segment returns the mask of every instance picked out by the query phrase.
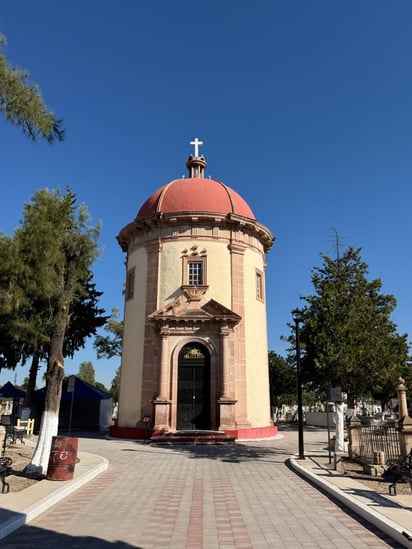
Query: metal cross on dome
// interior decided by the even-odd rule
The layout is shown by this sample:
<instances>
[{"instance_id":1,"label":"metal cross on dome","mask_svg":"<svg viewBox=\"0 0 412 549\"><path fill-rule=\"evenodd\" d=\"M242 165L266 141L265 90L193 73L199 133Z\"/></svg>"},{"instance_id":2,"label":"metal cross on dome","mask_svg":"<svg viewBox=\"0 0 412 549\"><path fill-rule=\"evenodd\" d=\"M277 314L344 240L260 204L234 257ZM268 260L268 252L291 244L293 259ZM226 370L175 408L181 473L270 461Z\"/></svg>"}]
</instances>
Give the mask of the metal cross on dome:
<instances>
[{"instance_id":1,"label":"metal cross on dome","mask_svg":"<svg viewBox=\"0 0 412 549\"><path fill-rule=\"evenodd\" d=\"M192 145L196 148L195 149L194 153L195 152L194 156L196 157L199 156L199 146L203 145L203 142L198 140L197 136L193 141L190 142L190 145Z\"/></svg>"}]
</instances>

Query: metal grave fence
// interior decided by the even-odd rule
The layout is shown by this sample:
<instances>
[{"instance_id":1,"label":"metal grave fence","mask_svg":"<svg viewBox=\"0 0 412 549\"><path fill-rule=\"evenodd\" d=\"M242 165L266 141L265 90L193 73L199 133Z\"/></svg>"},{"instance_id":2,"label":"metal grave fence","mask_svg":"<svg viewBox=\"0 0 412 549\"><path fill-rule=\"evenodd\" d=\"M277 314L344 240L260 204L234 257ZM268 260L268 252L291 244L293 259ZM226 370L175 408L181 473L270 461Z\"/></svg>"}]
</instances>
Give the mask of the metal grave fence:
<instances>
[{"instance_id":1,"label":"metal grave fence","mask_svg":"<svg viewBox=\"0 0 412 549\"><path fill-rule=\"evenodd\" d=\"M388 462L389 460L399 458L401 454L399 436L394 422L388 423L362 425L360 436L360 457L367 460L374 460L377 452L383 452L385 457L385 462Z\"/></svg>"}]
</instances>

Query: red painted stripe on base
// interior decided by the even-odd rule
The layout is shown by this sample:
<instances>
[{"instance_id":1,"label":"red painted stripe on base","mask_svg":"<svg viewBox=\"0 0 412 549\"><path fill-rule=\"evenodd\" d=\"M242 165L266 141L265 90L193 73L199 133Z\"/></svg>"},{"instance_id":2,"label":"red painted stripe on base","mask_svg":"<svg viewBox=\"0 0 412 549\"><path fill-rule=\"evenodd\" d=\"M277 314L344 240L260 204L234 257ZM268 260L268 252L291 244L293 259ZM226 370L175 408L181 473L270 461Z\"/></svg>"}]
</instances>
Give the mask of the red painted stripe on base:
<instances>
[{"instance_id":1,"label":"red painted stripe on base","mask_svg":"<svg viewBox=\"0 0 412 549\"><path fill-rule=\"evenodd\" d=\"M267 438L275 436L278 432L277 426L273 425L272 426L252 428L248 429L224 430L225 434L234 436L238 439L250 439ZM155 435L159 435L163 433L163 431L154 431L138 428L111 426L109 431L110 435L116 438L137 439L150 439L151 436Z\"/></svg>"},{"instance_id":2,"label":"red painted stripe on base","mask_svg":"<svg viewBox=\"0 0 412 549\"><path fill-rule=\"evenodd\" d=\"M274 425L270 426L245 429L229 430L225 430L226 434L235 436L238 439L248 439L269 438L277 435L278 431L277 426Z\"/></svg>"}]
</instances>

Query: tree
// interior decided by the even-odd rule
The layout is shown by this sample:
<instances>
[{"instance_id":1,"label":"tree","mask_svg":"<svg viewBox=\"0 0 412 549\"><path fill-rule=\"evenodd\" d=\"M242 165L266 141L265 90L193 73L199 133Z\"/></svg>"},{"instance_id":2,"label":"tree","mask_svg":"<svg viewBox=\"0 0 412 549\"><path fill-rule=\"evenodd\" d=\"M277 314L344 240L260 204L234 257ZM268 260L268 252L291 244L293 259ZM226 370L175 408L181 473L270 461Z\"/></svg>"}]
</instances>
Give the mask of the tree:
<instances>
[{"instance_id":1,"label":"tree","mask_svg":"<svg viewBox=\"0 0 412 549\"><path fill-rule=\"evenodd\" d=\"M296 394L296 370L289 360L282 357L273 351L269 351L268 355L271 404L278 407L283 403L282 395ZM288 396L286 400L290 400Z\"/></svg>"},{"instance_id":2,"label":"tree","mask_svg":"<svg viewBox=\"0 0 412 549\"><path fill-rule=\"evenodd\" d=\"M10 66L4 54L0 52L0 111L11 125L19 127L23 130L23 132L33 140L44 139L51 143L57 140L60 141L64 139L64 131L61 120L56 119L52 112L49 111L42 98L39 89L37 85L29 82L29 76L28 72ZM6 40L4 36L0 34L0 46L6 45Z\"/></svg>"},{"instance_id":3,"label":"tree","mask_svg":"<svg viewBox=\"0 0 412 549\"><path fill-rule=\"evenodd\" d=\"M46 375L45 407L42 417L38 442L28 472L43 473L47 467L50 451L52 437L57 434L60 402L64 372L64 347L65 337L70 320L71 306L84 289L84 281L88 279L91 265L98 256L97 241L100 231L100 226L94 227L89 226L89 217L84 205L77 205L74 193L68 188L64 196L58 191L50 191L46 189L37 192L31 202L26 205L24 209L22 226L16 230L15 238L19 244L19 251L25 258L25 266L19 274L25 282L23 286L27 291L31 300L31 306L47 305L49 324L47 333L49 337L48 360Z\"/></svg>"},{"instance_id":4,"label":"tree","mask_svg":"<svg viewBox=\"0 0 412 549\"><path fill-rule=\"evenodd\" d=\"M109 319L104 326L104 328L110 335L105 336L97 335L94 342L94 347L97 352L97 358L107 358L120 357L122 352L123 332L123 321L119 321L119 311L117 308L113 308Z\"/></svg>"},{"instance_id":5,"label":"tree","mask_svg":"<svg viewBox=\"0 0 412 549\"><path fill-rule=\"evenodd\" d=\"M101 390L107 392L111 392L109 391L108 390L104 384L98 381L96 381L94 385L97 388Z\"/></svg>"},{"instance_id":6,"label":"tree","mask_svg":"<svg viewBox=\"0 0 412 549\"><path fill-rule=\"evenodd\" d=\"M47 361L53 325L50 321L50 303L48 298L44 299L44 294L38 292L37 272L27 275L30 268L26 261L27 251L26 232L16 231L14 239L0 234L0 367L14 369L18 363L24 365L31 359L25 402L25 407L31 407L39 368L42 361ZM98 307L98 300L102 293L97 291L92 281L92 272L85 271L85 280L80 281L78 289L70 307L69 322L64 339L63 356L72 358L77 350L85 345L85 340L90 336L96 334L97 328L102 326L110 317L104 315L104 309Z\"/></svg>"},{"instance_id":7,"label":"tree","mask_svg":"<svg viewBox=\"0 0 412 549\"><path fill-rule=\"evenodd\" d=\"M93 365L91 361L85 361L80 364L79 369L77 376L78 377L84 381L92 385L96 385L95 378L95 371Z\"/></svg>"},{"instance_id":8,"label":"tree","mask_svg":"<svg viewBox=\"0 0 412 549\"><path fill-rule=\"evenodd\" d=\"M26 391L27 389L28 382L29 380L28 376L26 376L23 381L21 385L19 385L15 384L15 385L17 388L23 390L21 391Z\"/></svg>"},{"instance_id":9,"label":"tree","mask_svg":"<svg viewBox=\"0 0 412 549\"><path fill-rule=\"evenodd\" d=\"M85 346L86 339L92 335L95 335L98 327L100 327L107 321L108 317L104 315L104 309L97 307L98 299L103 293L97 291L94 284L91 283L92 276L90 272L86 272L86 281L80 281L79 285L79 289L70 306L69 321L64 338L63 352L63 356L73 358L76 351ZM33 349L32 361L29 374L29 381L25 398L25 407L31 407L36 383L37 375L40 364L40 359L47 358L49 350L50 334L47 334L47 339L42 342L40 349ZM35 331L35 335L47 331L47 326L51 327L47 321L46 326L42 326L42 330ZM44 310L36 311L36 321L43 317Z\"/></svg>"},{"instance_id":10,"label":"tree","mask_svg":"<svg viewBox=\"0 0 412 549\"><path fill-rule=\"evenodd\" d=\"M64 344L64 356L72 358L77 350L84 348L86 339L92 335L96 335L97 329L101 327L107 322L110 317L104 314L105 309L98 307L98 301L103 292L97 291L95 286L92 282L92 274L90 271L86 273L86 280L81 282L78 293L73 300L70 310L70 321L65 335Z\"/></svg>"},{"instance_id":11,"label":"tree","mask_svg":"<svg viewBox=\"0 0 412 549\"><path fill-rule=\"evenodd\" d=\"M397 335L395 324L389 318L396 306L395 296L380 294L382 285L380 279L367 281L368 268L360 256L361 249L349 248L341 255L338 250L334 259L322 254L323 266L312 270L312 282L315 290L314 294L301 298L308 303L302 310L302 324L300 332L302 352L302 374L304 381L309 381L324 389L330 384L341 387L348 396L348 407L352 408L356 398L366 394L383 398L390 385L394 386L399 375L404 371L408 358L407 335Z\"/></svg>"},{"instance_id":12,"label":"tree","mask_svg":"<svg viewBox=\"0 0 412 549\"><path fill-rule=\"evenodd\" d=\"M120 357L122 352L123 332L123 321L119 321L119 312L117 308L113 308L111 316L103 328L112 335L102 336L100 335L96 336L94 343L98 358L107 358ZM120 367L115 371L115 376L112 381L110 391L112 394L113 402L119 402L120 380Z\"/></svg>"},{"instance_id":13,"label":"tree","mask_svg":"<svg viewBox=\"0 0 412 549\"><path fill-rule=\"evenodd\" d=\"M109 391L112 395L113 402L115 402L115 403L119 401L120 381L120 368L119 366L116 370L115 375L111 383L110 391Z\"/></svg>"},{"instance_id":14,"label":"tree","mask_svg":"<svg viewBox=\"0 0 412 549\"><path fill-rule=\"evenodd\" d=\"M28 396L34 392L37 371L41 360L44 356L42 352L42 346L47 342L48 337L45 333L45 328L49 322L49 304L44 302L43 307L38 307L39 303L33 299L33 286L26 283L29 279L26 275L28 268L24 251L20 253L18 238L12 238L1 234L0 241L0 360L3 367L14 369L19 362L24 365L31 356L32 361L28 383L27 401L24 405L31 406Z\"/></svg>"},{"instance_id":15,"label":"tree","mask_svg":"<svg viewBox=\"0 0 412 549\"><path fill-rule=\"evenodd\" d=\"M15 369L23 350L15 330L16 308L21 296L16 293L16 256L14 243L12 238L0 233L0 369L4 368Z\"/></svg>"}]
</instances>

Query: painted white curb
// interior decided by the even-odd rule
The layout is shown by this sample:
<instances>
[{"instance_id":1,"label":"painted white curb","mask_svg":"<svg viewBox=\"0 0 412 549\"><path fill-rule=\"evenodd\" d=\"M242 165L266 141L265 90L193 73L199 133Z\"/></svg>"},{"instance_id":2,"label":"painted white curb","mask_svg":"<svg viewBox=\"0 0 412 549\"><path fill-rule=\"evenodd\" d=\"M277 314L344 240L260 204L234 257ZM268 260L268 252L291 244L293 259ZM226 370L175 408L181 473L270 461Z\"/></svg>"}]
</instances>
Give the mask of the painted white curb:
<instances>
[{"instance_id":1,"label":"painted white curb","mask_svg":"<svg viewBox=\"0 0 412 549\"><path fill-rule=\"evenodd\" d=\"M27 504L22 503L22 498L21 493L13 494L4 494L3 497L9 498L7 508L13 513L11 517L0 524L0 540L4 538L17 529L26 524L51 507L102 473L107 470L109 463L107 459L93 454L84 453L79 453L80 462L76 465L77 469L73 480L67 481L55 481L43 480L25 490L25 497Z\"/></svg>"},{"instance_id":2,"label":"painted white curb","mask_svg":"<svg viewBox=\"0 0 412 549\"><path fill-rule=\"evenodd\" d=\"M314 483L322 487L322 489L338 500L343 502L348 507L360 516L375 526L380 530L391 537L405 547L412 548L412 532L405 529L380 513L370 508L362 502L357 500L318 475L313 473L305 467L301 466L295 456L290 459L290 463L293 469L297 471L303 476L309 479Z\"/></svg>"}]
</instances>

